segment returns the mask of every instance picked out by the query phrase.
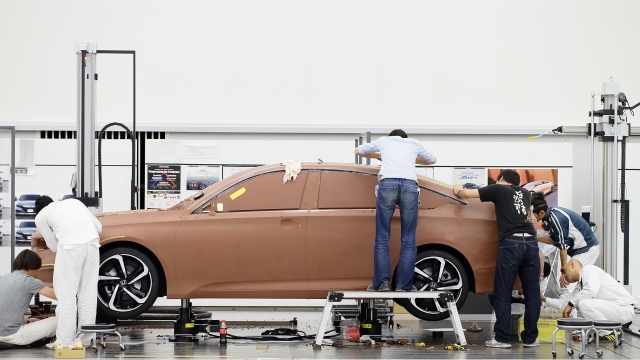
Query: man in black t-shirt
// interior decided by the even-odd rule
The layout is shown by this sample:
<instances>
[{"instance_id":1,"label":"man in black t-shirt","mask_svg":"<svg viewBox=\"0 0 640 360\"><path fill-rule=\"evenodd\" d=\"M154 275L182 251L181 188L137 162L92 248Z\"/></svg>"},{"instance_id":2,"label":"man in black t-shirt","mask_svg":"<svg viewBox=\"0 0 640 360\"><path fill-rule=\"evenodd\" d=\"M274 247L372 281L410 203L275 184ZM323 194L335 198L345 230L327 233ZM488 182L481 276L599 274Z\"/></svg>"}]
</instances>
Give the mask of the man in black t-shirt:
<instances>
[{"instance_id":1,"label":"man in black t-shirt","mask_svg":"<svg viewBox=\"0 0 640 360\"><path fill-rule=\"evenodd\" d=\"M531 196L529 191L518 186L520 182L520 175L513 170L505 169L498 176L496 184L477 189L469 190L463 189L461 185L455 185L453 189L457 196L463 198L479 198L484 202L490 201L494 202L499 239L499 244L494 281L494 300L493 304L496 317L496 322L494 328L495 338L487 341L486 346L491 347L507 348L511 347L510 326L511 302L511 292L517 274L520 278L525 299L524 330L520 335L525 347L539 347L537 323L540 312L540 288L539 284L540 268L540 260L535 228L529 218Z\"/></svg>"}]
</instances>

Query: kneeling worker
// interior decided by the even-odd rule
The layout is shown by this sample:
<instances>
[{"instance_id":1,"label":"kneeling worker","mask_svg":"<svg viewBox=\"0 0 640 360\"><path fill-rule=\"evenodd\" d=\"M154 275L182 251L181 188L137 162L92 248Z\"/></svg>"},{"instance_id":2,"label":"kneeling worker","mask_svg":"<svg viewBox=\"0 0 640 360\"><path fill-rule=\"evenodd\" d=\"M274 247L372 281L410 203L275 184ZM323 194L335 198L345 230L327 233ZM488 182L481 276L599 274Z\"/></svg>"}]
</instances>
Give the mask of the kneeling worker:
<instances>
[{"instance_id":1,"label":"kneeling worker","mask_svg":"<svg viewBox=\"0 0 640 360\"><path fill-rule=\"evenodd\" d=\"M567 279L570 283L578 283L573 292L569 298L569 302L563 312L563 317L568 317L574 307L582 314L584 318L591 320L605 320L621 322L623 324L630 322L635 318L634 306L635 300L624 287L611 276L603 270L594 265L587 265L583 266L578 260L571 260L565 268L564 272Z\"/></svg>"},{"instance_id":2,"label":"kneeling worker","mask_svg":"<svg viewBox=\"0 0 640 360\"><path fill-rule=\"evenodd\" d=\"M57 317L52 317L34 322L23 324L24 315L30 304L32 297L37 293L52 299L57 299L54 290L46 285L40 280L35 278L37 271L41 266L41 259L36 253L30 250L26 250L17 255L13 263L14 272L0 278L0 342L16 345L27 345L39 340L55 336L57 325Z\"/></svg>"}]
</instances>

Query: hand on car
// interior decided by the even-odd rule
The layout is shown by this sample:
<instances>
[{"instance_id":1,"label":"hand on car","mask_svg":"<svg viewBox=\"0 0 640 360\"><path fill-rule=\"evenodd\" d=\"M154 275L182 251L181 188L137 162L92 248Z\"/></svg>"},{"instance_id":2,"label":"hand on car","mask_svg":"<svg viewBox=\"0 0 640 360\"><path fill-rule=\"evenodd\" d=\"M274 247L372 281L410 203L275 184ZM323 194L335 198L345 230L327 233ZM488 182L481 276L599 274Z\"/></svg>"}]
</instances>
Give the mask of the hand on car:
<instances>
[{"instance_id":1,"label":"hand on car","mask_svg":"<svg viewBox=\"0 0 640 360\"><path fill-rule=\"evenodd\" d=\"M569 305L567 305L564 310L562 314L562 317L565 318L569 318L572 310L573 308Z\"/></svg>"}]
</instances>

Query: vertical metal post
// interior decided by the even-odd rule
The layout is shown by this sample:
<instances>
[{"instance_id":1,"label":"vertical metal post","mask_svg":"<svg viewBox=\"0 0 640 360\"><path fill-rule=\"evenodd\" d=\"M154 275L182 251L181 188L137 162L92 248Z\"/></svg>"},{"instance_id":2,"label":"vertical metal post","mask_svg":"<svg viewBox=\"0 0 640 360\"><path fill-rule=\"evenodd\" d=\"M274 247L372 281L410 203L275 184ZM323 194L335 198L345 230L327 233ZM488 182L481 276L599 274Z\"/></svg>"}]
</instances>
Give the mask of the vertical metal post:
<instances>
[{"instance_id":1,"label":"vertical metal post","mask_svg":"<svg viewBox=\"0 0 640 360\"><path fill-rule=\"evenodd\" d=\"M11 266L11 272L13 272L13 261L15 258L16 234L15 225L16 216L15 211L15 127L11 125L10 129L11 133L11 154L10 165L11 197L11 233L12 231L11 240L11 260L10 258Z\"/></svg>"},{"instance_id":2,"label":"vertical metal post","mask_svg":"<svg viewBox=\"0 0 640 360\"><path fill-rule=\"evenodd\" d=\"M78 97L78 122L77 157L77 173L76 196L83 197L95 197L95 160L96 106L95 108L97 76L96 73L97 43L83 43L81 44L76 44L76 51L78 58L78 69L79 81L78 88L79 92Z\"/></svg>"},{"instance_id":3,"label":"vertical metal post","mask_svg":"<svg viewBox=\"0 0 640 360\"><path fill-rule=\"evenodd\" d=\"M356 154L355 157L355 162L353 163L357 164L360 164L360 158L361 158L360 156ZM358 139L355 139L355 148L357 148L359 146Z\"/></svg>"},{"instance_id":4,"label":"vertical metal post","mask_svg":"<svg viewBox=\"0 0 640 360\"><path fill-rule=\"evenodd\" d=\"M590 169L591 173L590 182L590 218L593 222L595 218L594 214L595 212L594 203L594 197L595 175L594 161L595 151L595 125L594 121L595 113L595 92L592 92L591 109L591 126L590 130L591 138L591 146Z\"/></svg>"}]
</instances>

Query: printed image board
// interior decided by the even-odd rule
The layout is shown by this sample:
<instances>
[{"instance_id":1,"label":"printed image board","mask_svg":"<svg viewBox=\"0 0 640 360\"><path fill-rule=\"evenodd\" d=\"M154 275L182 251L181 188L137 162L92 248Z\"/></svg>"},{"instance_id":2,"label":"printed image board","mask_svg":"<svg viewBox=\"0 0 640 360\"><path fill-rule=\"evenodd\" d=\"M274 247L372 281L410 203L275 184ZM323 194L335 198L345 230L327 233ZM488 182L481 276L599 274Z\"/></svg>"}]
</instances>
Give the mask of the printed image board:
<instances>
[{"instance_id":1,"label":"printed image board","mask_svg":"<svg viewBox=\"0 0 640 360\"><path fill-rule=\"evenodd\" d=\"M532 192L536 192L544 194L548 206L553 207L559 206L558 201L558 169L546 168L520 168L514 169L520 176L520 186ZM487 184L495 184L499 173L504 169L487 169ZM542 230L542 223L538 221L537 226L538 230Z\"/></svg>"},{"instance_id":2,"label":"printed image board","mask_svg":"<svg viewBox=\"0 0 640 360\"><path fill-rule=\"evenodd\" d=\"M254 168L255 167L243 166L224 166L223 169L223 178L226 178L246 170Z\"/></svg>"},{"instance_id":3,"label":"printed image board","mask_svg":"<svg viewBox=\"0 0 640 360\"><path fill-rule=\"evenodd\" d=\"M199 190L203 190L209 186L218 182L221 178L221 166L208 166L190 165L183 169L186 176L186 190L190 191Z\"/></svg>"},{"instance_id":4,"label":"printed image board","mask_svg":"<svg viewBox=\"0 0 640 360\"><path fill-rule=\"evenodd\" d=\"M432 167L416 167L416 172L418 175L422 175L433 179L434 177L434 168Z\"/></svg>"},{"instance_id":5,"label":"printed image board","mask_svg":"<svg viewBox=\"0 0 640 360\"><path fill-rule=\"evenodd\" d=\"M452 171L452 185L462 185L464 189L477 189L487 185L487 170L484 168L454 168Z\"/></svg>"},{"instance_id":6,"label":"printed image board","mask_svg":"<svg viewBox=\"0 0 640 360\"><path fill-rule=\"evenodd\" d=\"M181 165L147 165L147 191L180 191L181 171Z\"/></svg>"},{"instance_id":7,"label":"printed image board","mask_svg":"<svg viewBox=\"0 0 640 360\"><path fill-rule=\"evenodd\" d=\"M169 192L147 191L147 199L146 208L151 209L167 209L177 204L181 201L181 196L180 192L175 191Z\"/></svg>"}]
</instances>

